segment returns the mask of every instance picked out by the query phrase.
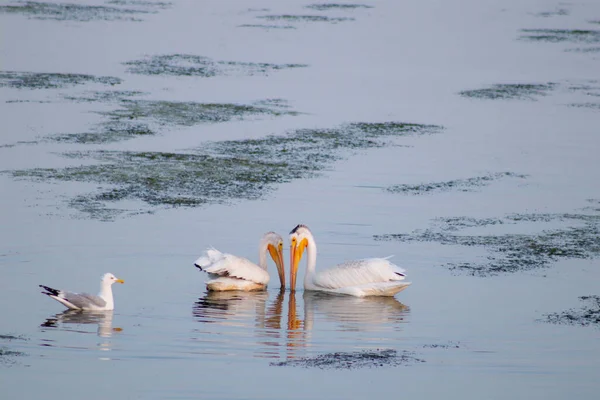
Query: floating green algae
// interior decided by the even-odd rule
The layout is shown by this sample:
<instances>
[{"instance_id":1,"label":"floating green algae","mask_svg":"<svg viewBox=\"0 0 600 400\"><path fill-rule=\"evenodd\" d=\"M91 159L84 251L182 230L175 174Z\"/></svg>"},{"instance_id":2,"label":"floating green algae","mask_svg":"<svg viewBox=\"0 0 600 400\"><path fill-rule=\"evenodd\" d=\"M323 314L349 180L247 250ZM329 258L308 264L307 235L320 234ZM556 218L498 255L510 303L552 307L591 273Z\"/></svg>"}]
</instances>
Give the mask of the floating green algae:
<instances>
[{"instance_id":1,"label":"floating green algae","mask_svg":"<svg viewBox=\"0 0 600 400\"><path fill-rule=\"evenodd\" d=\"M460 347L460 342L456 342L450 341L448 343L440 344L426 344L422 346L423 348L438 349L459 349Z\"/></svg>"},{"instance_id":2,"label":"floating green algae","mask_svg":"<svg viewBox=\"0 0 600 400\"><path fill-rule=\"evenodd\" d=\"M600 42L600 30L578 30L556 29L521 29L522 34L518 39L532 41L539 41L555 43L565 42L578 43L596 43Z\"/></svg>"},{"instance_id":3,"label":"floating green algae","mask_svg":"<svg viewBox=\"0 0 600 400\"><path fill-rule=\"evenodd\" d=\"M466 192L471 191L477 188L484 187L497 180L509 177L519 178L523 179L527 176L508 172L502 172L472 178L452 180L443 182L435 182L412 185L406 184L394 185L387 188L385 190L392 193L397 193L417 195L421 195L433 192L441 192L454 190Z\"/></svg>"},{"instance_id":4,"label":"floating green algae","mask_svg":"<svg viewBox=\"0 0 600 400\"><path fill-rule=\"evenodd\" d=\"M135 91L120 91L113 90L109 91L88 91L80 94L74 95L65 95L61 96L66 100L81 103L97 103L95 102L108 103L119 102L129 98L141 96L149 94L147 92Z\"/></svg>"},{"instance_id":5,"label":"floating green algae","mask_svg":"<svg viewBox=\"0 0 600 400\"><path fill-rule=\"evenodd\" d=\"M233 120L239 120L249 116L269 115L271 116L298 115L298 112L283 110L278 107L264 107L252 105L229 103L211 103L181 102L137 99L137 100L126 99L121 101L119 109L98 113L116 121L129 120L149 120L161 125L178 126L190 126L202 123L208 123L225 122Z\"/></svg>"},{"instance_id":6,"label":"floating green algae","mask_svg":"<svg viewBox=\"0 0 600 400\"><path fill-rule=\"evenodd\" d=\"M580 296L579 299L585 305L579 309L572 309L557 313L553 313L545 315L545 322L557 324L563 324L585 326L593 326L600 327L600 296L596 295Z\"/></svg>"},{"instance_id":7,"label":"floating green algae","mask_svg":"<svg viewBox=\"0 0 600 400\"><path fill-rule=\"evenodd\" d=\"M585 102L583 103L570 103L569 106L571 107L580 108L584 108L600 110L600 103L589 102Z\"/></svg>"},{"instance_id":8,"label":"floating green algae","mask_svg":"<svg viewBox=\"0 0 600 400\"><path fill-rule=\"evenodd\" d=\"M364 149L384 146L389 143L388 139L396 137L435 133L440 131L440 126L391 122L382 123L353 123L344 125L338 128L324 129L301 129L282 136L269 136L265 138L248 140L215 142L209 149L217 154L240 157L245 155L262 160L271 160L281 162L294 167L289 170L291 177L303 177L324 169L327 164L345 157L342 151Z\"/></svg>"},{"instance_id":9,"label":"floating green algae","mask_svg":"<svg viewBox=\"0 0 600 400\"><path fill-rule=\"evenodd\" d=\"M283 25L263 24L241 24L243 25L238 25L238 27L245 28L252 28L271 29L297 29L296 27L289 25Z\"/></svg>"},{"instance_id":10,"label":"floating green algae","mask_svg":"<svg viewBox=\"0 0 600 400\"><path fill-rule=\"evenodd\" d=\"M600 87L597 80L590 80L583 83L576 84L572 84L567 88L571 91L581 93L596 100L600 95ZM600 102L596 101L586 101L588 102L569 103L568 106L577 108L600 109Z\"/></svg>"},{"instance_id":11,"label":"floating green algae","mask_svg":"<svg viewBox=\"0 0 600 400\"><path fill-rule=\"evenodd\" d=\"M305 357L279 362L273 362L269 364L273 366L311 368L340 370L341 369L378 368L383 367L393 367L410 365L425 362L425 360L416 357L413 352L405 351L399 352L393 349L375 350L370 350L351 352L339 352L323 354L313 357Z\"/></svg>"},{"instance_id":12,"label":"floating green algae","mask_svg":"<svg viewBox=\"0 0 600 400\"><path fill-rule=\"evenodd\" d=\"M402 242L434 242L443 245L483 247L490 253L484 261L476 262L450 263L446 265L449 269L478 276L489 276L546 267L551 263L562 258L588 258L600 256L600 215L578 214L514 214L501 219L486 219L462 218L444 219L433 228L406 234L387 234L374 236L375 240L394 240ZM537 234L469 235L461 235L454 233L470 227L497 224L513 224L523 222L550 222L552 221L568 221L579 225L559 229L547 230Z\"/></svg>"},{"instance_id":13,"label":"floating green algae","mask_svg":"<svg viewBox=\"0 0 600 400\"><path fill-rule=\"evenodd\" d=\"M14 357L20 357L28 355L24 352L13 350L5 346L0 346L0 365L7 367L14 366L17 362ZM21 335L4 334L0 334L0 340L6 341L21 340L28 340L25 336Z\"/></svg>"},{"instance_id":14,"label":"floating green algae","mask_svg":"<svg viewBox=\"0 0 600 400\"><path fill-rule=\"evenodd\" d=\"M307 64L279 64L226 61L216 61L206 57L187 54L172 54L168 55L157 55L123 63L128 66L127 72L139 74L150 75L191 76L210 77L219 76L242 75L255 75L259 74L264 75L276 70L295 68L307 67Z\"/></svg>"},{"instance_id":15,"label":"floating green algae","mask_svg":"<svg viewBox=\"0 0 600 400\"><path fill-rule=\"evenodd\" d=\"M154 7L163 9L170 8L173 4L170 2L155 1L143 0L111 0L106 2L108 4L112 4L122 6L133 6L150 7Z\"/></svg>"},{"instance_id":16,"label":"floating green algae","mask_svg":"<svg viewBox=\"0 0 600 400\"><path fill-rule=\"evenodd\" d=\"M93 126L90 132L73 133L53 135L45 138L50 141L90 144L106 143L130 139L144 135L152 135L169 128L190 126L207 123L220 123L235 120L240 120L252 117L267 116L275 117L287 115L295 116L301 114L291 109L284 99L265 99L249 105L228 103L212 103L176 102L128 98L136 96L135 92L127 92L123 95L116 92L98 93L75 98L79 101L109 101L118 102L119 108L109 111L97 112L107 118L106 120Z\"/></svg>"},{"instance_id":17,"label":"floating green algae","mask_svg":"<svg viewBox=\"0 0 600 400\"><path fill-rule=\"evenodd\" d=\"M114 21L118 20L139 21L137 16L156 12L147 9L114 7L95 5L87 5L71 3L58 3L25 1L21 1L11 5L4 5L0 6L0 13L15 14L21 14L35 19L84 22L93 21Z\"/></svg>"},{"instance_id":18,"label":"floating green algae","mask_svg":"<svg viewBox=\"0 0 600 400\"><path fill-rule=\"evenodd\" d=\"M90 83L98 83L113 86L122 83L121 79L115 77L103 76L99 77L85 74L53 73L19 72L15 71L0 71L0 87L7 87L19 89L48 89L63 88Z\"/></svg>"},{"instance_id":19,"label":"floating green algae","mask_svg":"<svg viewBox=\"0 0 600 400\"><path fill-rule=\"evenodd\" d=\"M375 8L372 6L363 4L335 3L324 3L320 4L311 4L304 7L320 11L335 10L345 10L364 9Z\"/></svg>"},{"instance_id":20,"label":"floating green algae","mask_svg":"<svg viewBox=\"0 0 600 400\"><path fill-rule=\"evenodd\" d=\"M547 93L555 88L556 84L554 83L547 83L545 84L496 84L487 88L462 91L458 94L464 97L483 99L510 99L535 100L535 97L547 95Z\"/></svg>"},{"instance_id":21,"label":"floating green algae","mask_svg":"<svg viewBox=\"0 0 600 400\"><path fill-rule=\"evenodd\" d=\"M317 15L294 15L284 14L282 15L268 15L258 16L255 18L266 19L264 20L275 21L298 22L322 22L335 23L347 21L352 21L356 19L349 17L332 17Z\"/></svg>"},{"instance_id":22,"label":"floating green algae","mask_svg":"<svg viewBox=\"0 0 600 400\"><path fill-rule=\"evenodd\" d=\"M64 155L71 158L97 160L99 164L56 169L41 168L8 172L15 178L42 181L73 181L97 183L105 186L96 192L78 196L70 201L71 207L84 212L92 218L111 219L125 211L108 205L127 200L140 201L152 207L168 207L177 206L192 207L216 203L226 203L236 200L261 198L274 189L276 185L295 179L313 177L331 165L334 161L348 156L349 152L388 145L393 138L440 132L439 126L389 122L379 123L353 123L330 129L300 129L278 137L274 135L259 139L222 141L206 143L199 149L184 153L106 151L69 152Z\"/></svg>"},{"instance_id":23,"label":"floating green algae","mask_svg":"<svg viewBox=\"0 0 600 400\"><path fill-rule=\"evenodd\" d=\"M561 8L551 11L540 12L534 15L545 18L560 16L567 16L571 13L568 9L562 8Z\"/></svg>"},{"instance_id":24,"label":"floating green algae","mask_svg":"<svg viewBox=\"0 0 600 400\"><path fill-rule=\"evenodd\" d=\"M89 132L71 133L54 135L46 137L46 140L56 142L86 144L100 144L132 139L141 136L154 135L157 133L147 125L142 123L120 122L106 122L96 125L95 131Z\"/></svg>"},{"instance_id":25,"label":"floating green algae","mask_svg":"<svg viewBox=\"0 0 600 400\"><path fill-rule=\"evenodd\" d=\"M565 51L567 52L586 53L596 53L600 52L600 47L595 46L593 47L582 47L566 49Z\"/></svg>"},{"instance_id":26,"label":"floating green algae","mask_svg":"<svg viewBox=\"0 0 600 400\"><path fill-rule=\"evenodd\" d=\"M4 334L0 334L0 340L27 340L27 338L26 337L22 335Z\"/></svg>"}]
</instances>

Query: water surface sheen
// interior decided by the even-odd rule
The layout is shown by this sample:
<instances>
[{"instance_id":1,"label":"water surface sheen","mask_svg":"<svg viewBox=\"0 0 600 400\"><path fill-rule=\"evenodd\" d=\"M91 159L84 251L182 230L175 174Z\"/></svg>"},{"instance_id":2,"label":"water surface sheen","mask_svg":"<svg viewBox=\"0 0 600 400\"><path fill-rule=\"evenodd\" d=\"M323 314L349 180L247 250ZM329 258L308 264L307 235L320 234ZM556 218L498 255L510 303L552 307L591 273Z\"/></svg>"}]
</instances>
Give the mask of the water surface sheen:
<instances>
[{"instance_id":1,"label":"water surface sheen","mask_svg":"<svg viewBox=\"0 0 600 400\"><path fill-rule=\"evenodd\" d=\"M439 0L342 2L305 0L142 0L0 1L0 319L0 399L343 399L596 399L600 390L600 286L600 134L600 2ZM285 260L288 265L289 231L298 224L308 224L318 245L317 270L358 258L387 257L404 269L412 285L392 298L363 299L303 292L306 256L300 264L297 292L280 291L273 264L268 291L260 293L206 293L207 276L192 264L209 246L256 261L259 237L271 230L283 235ZM39 285L97 293L99 276L110 271L127 283L114 287L115 311L97 313L65 312L59 303L40 293Z\"/></svg>"}]
</instances>

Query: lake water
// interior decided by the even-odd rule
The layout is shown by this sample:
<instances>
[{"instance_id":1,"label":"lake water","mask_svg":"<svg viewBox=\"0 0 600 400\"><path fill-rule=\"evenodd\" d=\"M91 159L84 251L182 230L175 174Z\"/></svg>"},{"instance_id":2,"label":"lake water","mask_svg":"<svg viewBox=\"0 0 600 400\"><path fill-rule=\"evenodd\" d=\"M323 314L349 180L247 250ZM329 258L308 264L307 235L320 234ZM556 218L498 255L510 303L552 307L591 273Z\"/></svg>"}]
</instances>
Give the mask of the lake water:
<instances>
[{"instance_id":1,"label":"lake water","mask_svg":"<svg viewBox=\"0 0 600 400\"><path fill-rule=\"evenodd\" d=\"M284 1L118 1L77 2L78 8L60 3L0 2L0 10L0 192L0 388L3 398L32 399L50 395L71 398L360 399L370 397L530 399L596 398L600 387L599 309L600 255L600 2L521 1L370 1L351 3ZM354 258L394 255L392 260L405 268L412 286L392 298L353 298L278 290L274 265L269 266L273 280L265 293L205 293L206 276L192 264L209 245L256 261L259 236L272 229L285 237L298 222L309 225L319 245L318 269ZM40 294L38 284L96 293L100 276L110 271L127 282L114 288L115 312L95 314L64 313L62 305Z\"/></svg>"}]
</instances>

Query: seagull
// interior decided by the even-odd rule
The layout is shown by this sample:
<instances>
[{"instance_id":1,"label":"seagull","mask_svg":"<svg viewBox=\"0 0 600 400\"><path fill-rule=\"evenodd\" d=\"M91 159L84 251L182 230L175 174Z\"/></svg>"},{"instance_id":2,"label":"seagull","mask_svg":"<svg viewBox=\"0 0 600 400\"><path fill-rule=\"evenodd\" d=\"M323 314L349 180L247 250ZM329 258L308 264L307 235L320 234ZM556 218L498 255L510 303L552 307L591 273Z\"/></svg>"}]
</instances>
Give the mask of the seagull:
<instances>
[{"instance_id":1,"label":"seagull","mask_svg":"<svg viewBox=\"0 0 600 400\"><path fill-rule=\"evenodd\" d=\"M76 293L63 290L59 290L43 285L38 285L45 290L42 293L54 299L70 309L76 310L99 311L114 310L114 303L111 285L116 282L123 284L124 280L116 278L112 273L105 273L101 279L100 291L97 296L85 293Z\"/></svg>"}]
</instances>

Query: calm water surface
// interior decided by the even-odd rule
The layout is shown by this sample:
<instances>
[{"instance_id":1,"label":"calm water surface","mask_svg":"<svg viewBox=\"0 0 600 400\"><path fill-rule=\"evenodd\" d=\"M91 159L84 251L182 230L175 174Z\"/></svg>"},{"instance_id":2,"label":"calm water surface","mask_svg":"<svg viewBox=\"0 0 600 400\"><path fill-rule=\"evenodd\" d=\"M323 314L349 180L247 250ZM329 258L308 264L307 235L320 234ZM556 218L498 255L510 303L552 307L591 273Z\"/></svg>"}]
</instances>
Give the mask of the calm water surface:
<instances>
[{"instance_id":1,"label":"calm water surface","mask_svg":"<svg viewBox=\"0 0 600 400\"><path fill-rule=\"evenodd\" d=\"M490 2L390 1L361 2L372 7L308 9L309 1L178 1L153 6L138 2L79 2L83 4L142 10L136 14L59 18L22 13L0 13L0 69L4 71L70 73L118 77L124 81L114 87L95 82L57 88L33 89L0 86L0 228L0 397L35 399L52 393L67 398L362 399L366 397L586 399L597 398L600 352L598 327L548 324L544 315L581 307L578 296L599 295L600 260L563 258L540 268L484 277L452 272L447 263L485 262L491 253L478 246L448 246L433 242L377 241L373 235L406 234L431 227L442 217L500 218L517 213L593 213L600 195L599 140L600 113L596 104L600 66L596 38L534 41L521 38L523 29L599 30L600 4L526 1ZM197 207L159 207L131 199L114 206L128 211L107 222L70 206L70 200L103 186L93 182L16 180L10 171L95 164L94 159L62 157L67 151L186 151L213 141L262 138L304 128L329 128L352 122L397 121L444 126L438 134L397 138L378 149L347 149L318 176L277 185L259 200L238 199ZM297 223L308 223L317 238L320 268L353 258L394 255L393 261L406 268L412 286L391 299L359 299L279 290L274 281L266 293L205 293L205 277L192 263L208 245L255 260L258 237L270 229L286 235ZM115 110L111 102L70 101L66 98L106 90L139 91L148 100L249 104L263 99L282 99L300 115L268 116L189 126L158 123L157 134L115 142L86 144L48 140L55 135L86 132L106 119L98 112ZM187 54L243 63L304 64L309 66L258 73L232 72L211 77L134 74L123 63L152 55ZM59 304L39 294L38 284L95 293L100 275L109 270L127 282L114 288L116 311L90 314L64 312ZM387 350L406 357L398 365L322 368L300 363L330 354ZM390 185L444 182L509 171L526 177L495 180L486 186L413 195L386 192ZM551 92L529 98L491 100L458 95L460 91L515 84L557 84ZM575 224L566 220L469 227L461 235L533 234ZM325 21L274 16L321 15L331 19Z\"/></svg>"}]
</instances>

